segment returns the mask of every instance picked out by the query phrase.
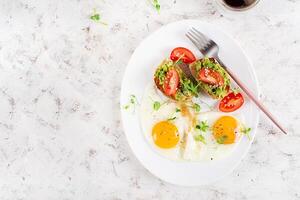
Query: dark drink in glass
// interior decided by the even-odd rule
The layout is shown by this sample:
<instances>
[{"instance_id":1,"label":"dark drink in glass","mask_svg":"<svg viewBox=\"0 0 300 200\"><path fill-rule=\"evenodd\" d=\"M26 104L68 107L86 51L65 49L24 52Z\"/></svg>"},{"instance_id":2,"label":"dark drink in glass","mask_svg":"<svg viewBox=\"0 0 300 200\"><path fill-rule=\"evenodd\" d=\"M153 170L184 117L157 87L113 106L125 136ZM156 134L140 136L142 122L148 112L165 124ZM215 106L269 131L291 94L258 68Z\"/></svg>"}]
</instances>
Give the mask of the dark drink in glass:
<instances>
[{"instance_id":1,"label":"dark drink in glass","mask_svg":"<svg viewBox=\"0 0 300 200\"><path fill-rule=\"evenodd\" d=\"M241 11L246 10L252 7L257 4L259 0L221 0L223 5L227 8L229 8L231 10L237 11Z\"/></svg>"}]
</instances>

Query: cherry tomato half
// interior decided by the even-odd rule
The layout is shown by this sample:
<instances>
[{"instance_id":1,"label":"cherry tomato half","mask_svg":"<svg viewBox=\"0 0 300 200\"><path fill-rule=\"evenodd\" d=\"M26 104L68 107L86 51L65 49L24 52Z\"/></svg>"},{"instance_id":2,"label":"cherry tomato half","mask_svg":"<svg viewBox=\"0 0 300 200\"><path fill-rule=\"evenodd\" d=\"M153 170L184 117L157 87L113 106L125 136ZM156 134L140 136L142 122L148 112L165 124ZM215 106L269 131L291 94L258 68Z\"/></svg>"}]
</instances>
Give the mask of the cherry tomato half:
<instances>
[{"instance_id":1,"label":"cherry tomato half","mask_svg":"<svg viewBox=\"0 0 300 200\"><path fill-rule=\"evenodd\" d=\"M222 86L224 84L224 80L222 76L217 72L213 70L206 68L204 68L199 71L199 79L204 82L212 85L217 85Z\"/></svg>"},{"instance_id":2,"label":"cherry tomato half","mask_svg":"<svg viewBox=\"0 0 300 200\"><path fill-rule=\"evenodd\" d=\"M184 63L189 64L195 61L196 59L196 58L192 52L188 49L183 47L178 47L174 49L173 49L170 56L170 59L175 62L179 60L179 59L183 61Z\"/></svg>"},{"instance_id":3,"label":"cherry tomato half","mask_svg":"<svg viewBox=\"0 0 300 200\"><path fill-rule=\"evenodd\" d=\"M221 100L219 106L219 110L223 112L232 112L238 109L243 105L244 101L244 99L241 93L237 93L231 92Z\"/></svg>"},{"instance_id":4,"label":"cherry tomato half","mask_svg":"<svg viewBox=\"0 0 300 200\"><path fill-rule=\"evenodd\" d=\"M168 71L166 75L166 80L165 78L163 89L164 89L164 93L168 96L170 96L175 95L178 88L179 82L179 76L178 72L174 69L172 69Z\"/></svg>"}]
</instances>

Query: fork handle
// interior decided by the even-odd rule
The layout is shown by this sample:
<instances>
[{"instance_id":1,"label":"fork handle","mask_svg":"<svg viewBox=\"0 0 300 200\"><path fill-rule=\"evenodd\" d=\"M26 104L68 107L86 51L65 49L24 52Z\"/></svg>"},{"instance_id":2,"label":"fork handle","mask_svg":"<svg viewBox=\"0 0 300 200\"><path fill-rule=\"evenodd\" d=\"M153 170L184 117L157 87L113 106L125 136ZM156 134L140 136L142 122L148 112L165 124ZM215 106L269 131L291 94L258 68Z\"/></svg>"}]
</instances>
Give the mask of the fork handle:
<instances>
[{"instance_id":1,"label":"fork handle","mask_svg":"<svg viewBox=\"0 0 300 200\"><path fill-rule=\"evenodd\" d=\"M227 68L225 64L216 56L216 59L219 63L227 72L230 76L237 84L243 91L243 92L247 94L247 95L256 105L259 109L265 113L268 117L283 133L287 134L287 132L285 130L279 123L275 118L267 109L255 96L249 88L244 84L242 82L229 68Z\"/></svg>"}]
</instances>

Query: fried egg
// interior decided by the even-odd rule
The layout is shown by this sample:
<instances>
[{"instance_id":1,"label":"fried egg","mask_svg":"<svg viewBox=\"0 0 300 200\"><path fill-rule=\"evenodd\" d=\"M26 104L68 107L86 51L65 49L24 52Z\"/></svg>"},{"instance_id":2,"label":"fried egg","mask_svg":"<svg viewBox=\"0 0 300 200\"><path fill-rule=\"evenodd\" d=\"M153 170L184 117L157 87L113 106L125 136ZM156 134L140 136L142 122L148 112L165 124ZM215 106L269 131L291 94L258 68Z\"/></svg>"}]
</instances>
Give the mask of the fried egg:
<instances>
[{"instance_id":1,"label":"fried egg","mask_svg":"<svg viewBox=\"0 0 300 200\"><path fill-rule=\"evenodd\" d=\"M152 83L146 89L140 107L140 116L142 129L146 139L150 146L154 150L162 156L172 160L203 161L208 161L221 159L226 157L232 153L241 139L242 135L239 131L242 126L244 117L240 114L230 114L226 113L209 111L200 113L196 112L188 103L179 103L169 99L162 94ZM208 127L203 128L204 124Z\"/></svg>"},{"instance_id":2,"label":"fried egg","mask_svg":"<svg viewBox=\"0 0 300 200\"><path fill-rule=\"evenodd\" d=\"M151 146L156 151L161 155L170 159L175 160L180 159L180 147L181 143L180 141L184 134L184 132L188 127L189 121L180 114L180 112L176 112L179 108L176 102L170 100L162 95L159 90L156 89L155 85L150 84L146 89L141 104L140 110L141 126L147 141ZM155 101L160 103L160 108L157 110L153 109Z\"/></svg>"},{"instance_id":3,"label":"fried egg","mask_svg":"<svg viewBox=\"0 0 300 200\"><path fill-rule=\"evenodd\" d=\"M209 128L205 131L197 130L192 133L194 137L190 137L190 141L187 142L188 146L184 155L184 159L194 161L215 160L222 159L230 155L235 149L239 143L243 135L240 131L243 125L244 117L240 114L232 114L217 112L210 111L198 114L198 124L205 123ZM195 141L195 138L199 137L200 134L202 138L203 136L202 142ZM199 144L195 145L194 143Z\"/></svg>"}]
</instances>

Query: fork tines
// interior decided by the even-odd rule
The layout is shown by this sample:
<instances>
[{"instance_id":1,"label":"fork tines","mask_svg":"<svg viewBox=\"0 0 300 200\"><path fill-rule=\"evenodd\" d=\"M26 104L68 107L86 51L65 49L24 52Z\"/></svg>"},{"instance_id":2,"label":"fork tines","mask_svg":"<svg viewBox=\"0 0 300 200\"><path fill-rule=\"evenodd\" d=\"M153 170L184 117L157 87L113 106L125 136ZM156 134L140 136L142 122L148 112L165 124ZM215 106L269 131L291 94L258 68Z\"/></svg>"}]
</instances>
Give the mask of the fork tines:
<instances>
[{"instance_id":1,"label":"fork tines","mask_svg":"<svg viewBox=\"0 0 300 200\"><path fill-rule=\"evenodd\" d=\"M215 46L215 44L212 40L208 39L205 35L193 27L186 33L186 37L188 37L191 41L203 54L207 54L211 47Z\"/></svg>"}]
</instances>

